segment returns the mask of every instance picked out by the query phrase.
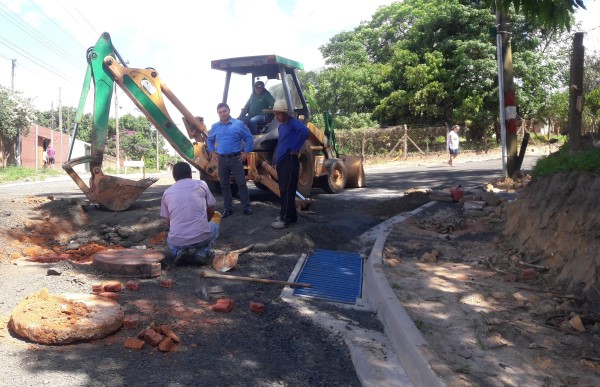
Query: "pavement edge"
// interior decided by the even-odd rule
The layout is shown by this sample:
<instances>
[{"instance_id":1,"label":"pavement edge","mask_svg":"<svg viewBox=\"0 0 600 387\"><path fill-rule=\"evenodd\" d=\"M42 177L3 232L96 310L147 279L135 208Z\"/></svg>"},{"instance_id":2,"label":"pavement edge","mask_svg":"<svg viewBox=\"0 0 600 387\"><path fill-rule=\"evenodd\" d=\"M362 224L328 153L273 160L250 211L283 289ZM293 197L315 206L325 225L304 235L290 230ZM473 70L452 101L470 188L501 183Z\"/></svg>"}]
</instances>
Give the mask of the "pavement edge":
<instances>
[{"instance_id":1,"label":"pavement edge","mask_svg":"<svg viewBox=\"0 0 600 387\"><path fill-rule=\"evenodd\" d=\"M402 305L388 282L382 267L382 258L384 246L392 227L380 231L365 265L365 281L364 285L365 295L369 303L375 310L402 364L412 383L417 386L445 386L444 382L433 370L430 363L434 361L431 348ZM409 216L399 215L393 218L392 225L406 220ZM431 202L409 213L410 216L435 203Z\"/></svg>"}]
</instances>

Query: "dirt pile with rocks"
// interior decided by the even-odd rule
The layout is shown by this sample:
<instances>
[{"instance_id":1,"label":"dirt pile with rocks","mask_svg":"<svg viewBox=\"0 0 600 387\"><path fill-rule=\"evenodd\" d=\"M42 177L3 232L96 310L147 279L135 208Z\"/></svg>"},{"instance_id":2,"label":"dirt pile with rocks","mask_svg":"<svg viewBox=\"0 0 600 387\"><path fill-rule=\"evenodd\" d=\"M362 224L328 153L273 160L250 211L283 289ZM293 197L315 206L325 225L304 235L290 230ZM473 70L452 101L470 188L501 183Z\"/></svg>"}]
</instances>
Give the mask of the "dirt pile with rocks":
<instances>
[{"instance_id":1,"label":"dirt pile with rocks","mask_svg":"<svg viewBox=\"0 0 600 387\"><path fill-rule=\"evenodd\" d=\"M589 175L574 174L529 180L499 179L492 184L502 199L496 206L484 205L479 215L473 215L471 209L476 198L465 195L465 203L439 202L425 209L407 221L396 225L388 238L383 257L387 278L399 299L431 347L430 363L437 374L452 386L507 385L596 385L600 374L600 314L596 270L600 240L598 222L599 216L593 206L600 190L600 179Z\"/></svg>"}]
</instances>

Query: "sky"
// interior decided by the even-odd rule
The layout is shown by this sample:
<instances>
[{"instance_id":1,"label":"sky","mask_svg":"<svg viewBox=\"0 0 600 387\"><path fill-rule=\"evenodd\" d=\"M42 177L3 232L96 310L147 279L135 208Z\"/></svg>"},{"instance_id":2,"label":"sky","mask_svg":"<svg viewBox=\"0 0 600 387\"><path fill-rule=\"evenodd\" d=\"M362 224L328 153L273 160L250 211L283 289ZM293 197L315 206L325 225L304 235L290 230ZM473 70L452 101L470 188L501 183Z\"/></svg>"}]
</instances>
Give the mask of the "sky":
<instances>
[{"instance_id":1,"label":"sky","mask_svg":"<svg viewBox=\"0 0 600 387\"><path fill-rule=\"evenodd\" d=\"M131 68L155 68L162 79L193 114L203 116L208 125L218 120L216 105L222 98L225 73L210 69L210 60L249 55L277 54L303 63L306 70L315 70L324 66L319 48L337 33L354 29L363 21L368 21L379 6L391 4L393 0L366 0L350 2L346 0L225 0L207 1L171 0L164 2L129 0L78 1L70 0L0 0L0 84L21 91L27 97L34 98L34 106L40 110L57 109L60 102L64 106L77 106L87 65L85 59L87 48L95 44L103 31L109 32L114 46ZM600 0L585 1L589 10L576 12L576 17L595 38L583 40L586 45L592 43L600 48ZM229 100L233 117L237 115L251 92L245 89L232 91ZM118 92L120 114L139 114L123 92ZM94 93L89 93L86 112L90 112ZM12 59L17 59L13 78Z\"/></svg>"},{"instance_id":2,"label":"sky","mask_svg":"<svg viewBox=\"0 0 600 387\"><path fill-rule=\"evenodd\" d=\"M49 110L52 104L57 109L60 97L62 106L77 106L87 65L85 59L87 48L93 46L104 31L109 32L114 46L129 67L140 68L152 67L157 70L162 80L194 115L204 116L208 124L218 121L216 106L222 99L225 73L210 68L210 60L249 55L276 54L301 62L307 70L314 70L324 66L319 48L337 33L350 30L369 19L379 6L390 4L393 0L372 0L349 3L345 0L228 0L206 1L172 0L164 2L129 0L78 1L72 0L0 0L0 84L11 89L14 80L14 88L33 98L35 107L41 110ZM231 94L229 100L233 116L237 116L250 93L247 82L245 91ZM120 114L137 114L125 93L119 92ZM12 59L17 59L14 78L12 77ZM87 97L90 112L93 92Z\"/></svg>"}]
</instances>

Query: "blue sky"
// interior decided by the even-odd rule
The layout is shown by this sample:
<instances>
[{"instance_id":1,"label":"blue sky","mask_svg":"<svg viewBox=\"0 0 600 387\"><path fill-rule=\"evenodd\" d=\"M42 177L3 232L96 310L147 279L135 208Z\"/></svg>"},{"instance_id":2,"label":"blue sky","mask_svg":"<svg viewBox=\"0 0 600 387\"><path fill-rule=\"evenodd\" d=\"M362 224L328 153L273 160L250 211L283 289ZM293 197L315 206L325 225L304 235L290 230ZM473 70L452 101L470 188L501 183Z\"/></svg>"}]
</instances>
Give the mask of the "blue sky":
<instances>
[{"instance_id":1,"label":"blue sky","mask_svg":"<svg viewBox=\"0 0 600 387\"><path fill-rule=\"evenodd\" d=\"M247 55L277 54L302 62L309 71L324 65L318 48L337 33L353 29L362 21L368 20L379 6L390 4L392 0L349 1L345 0L246 0L211 1L169 0L169 7L163 6L158 2L131 0L76 1L72 0L0 0L0 85L11 87L11 59L16 58L15 89L34 99L36 107L44 110L58 106L59 88L63 105L77 106L86 66L85 57L86 49L94 44L104 30L109 32L116 48L131 67L153 67L192 113L204 116L209 124L219 119L214 111L222 95L224 74L210 69L210 60ZM577 13L578 18L585 21L584 30L591 32L585 43L600 46L600 1L587 1L588 10ZM229 101L234 115L240 110L247 97L245 90L233 93ZM133 106L124 95L120 100L123 107L122 113L134 113Z\"/></svg>"}]
</instances>

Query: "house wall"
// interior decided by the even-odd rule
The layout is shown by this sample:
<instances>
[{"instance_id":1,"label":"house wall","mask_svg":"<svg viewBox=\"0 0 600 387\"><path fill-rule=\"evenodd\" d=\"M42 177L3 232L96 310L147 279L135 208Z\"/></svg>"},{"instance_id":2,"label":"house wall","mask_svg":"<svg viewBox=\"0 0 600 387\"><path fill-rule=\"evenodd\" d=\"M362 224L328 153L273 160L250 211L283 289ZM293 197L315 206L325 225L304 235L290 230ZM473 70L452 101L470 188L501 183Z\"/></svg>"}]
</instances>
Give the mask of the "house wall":
<instances>
[{"instance_id":1,"label":"house wall","mask_svg":"<svg viewBox=\"0 0 600 387\"><path fill-rule=\"evenodd\" d=\"M42 155L44 150L48 145L52 144L55 150L55 162L54 169L60 169L62 164L67 161L70 142L70 135L38 125L34 125L29 130L29 135L21 138L21 166L38 169L43 167ZM71 157L72 158L80 157L89 154L89 144L76 139ZM78 165L73 168L80 173L86 171L86 165Z\"/></svg>"}]
</instances>

